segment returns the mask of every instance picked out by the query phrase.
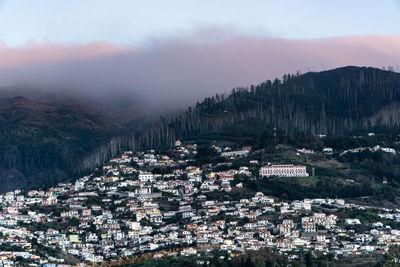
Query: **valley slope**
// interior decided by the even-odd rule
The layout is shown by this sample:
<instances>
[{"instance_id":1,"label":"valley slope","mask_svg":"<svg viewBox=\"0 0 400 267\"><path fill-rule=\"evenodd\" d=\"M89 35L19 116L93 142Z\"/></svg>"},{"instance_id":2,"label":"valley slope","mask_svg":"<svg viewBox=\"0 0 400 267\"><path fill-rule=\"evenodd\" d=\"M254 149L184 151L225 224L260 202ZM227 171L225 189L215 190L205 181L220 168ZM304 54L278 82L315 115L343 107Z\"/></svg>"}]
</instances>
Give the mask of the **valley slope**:
<instances>
[{"instance_id":1,"label":"valley slope","mask_svg":"<svg viewBox=\"0 0 400 267\"><path fill-rule=\"evenodd\" d=\"M120 125L73 101L51 105L32 101L22 96L0 101L0 187L2 192L16 188L27 188L35 186L49 185L59 179L67 177L80 170L82 158L88 155L95 148L99 146L121 129Z\"/></svg>"}]
</instances>

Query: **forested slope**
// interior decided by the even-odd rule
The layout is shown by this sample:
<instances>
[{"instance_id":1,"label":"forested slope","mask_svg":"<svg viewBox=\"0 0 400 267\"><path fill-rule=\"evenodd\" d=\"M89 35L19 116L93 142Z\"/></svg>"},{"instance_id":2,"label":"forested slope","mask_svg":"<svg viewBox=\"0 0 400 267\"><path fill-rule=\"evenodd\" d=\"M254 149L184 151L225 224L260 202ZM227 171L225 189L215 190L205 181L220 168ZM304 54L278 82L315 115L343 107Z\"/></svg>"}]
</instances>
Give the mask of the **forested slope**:
<instances>
[{"instance_id":1,"label":"forested slope","mask_svg":"<svg viewBox=\"0 0 400 267\"><path fill-rule=\"evenodd\" d=\"M316 73L312 72L301 75L286 75L281 79L269 80L257 85L244 88L235 88L228 94L219 94L205 99L194 107L190 107L184 112L175 116L165 117L147 124L142 131L114 139L113 143L104 146L84 161L86 168L99 164L106 159L110 151L114 152L123 149L169 148L176 139L190 139L200 135L233 135L237 136L249 134L258 135L275 128L283 134L288 135L294 135L298 133L311 134L345 135L357 130L363 130L368 131L381 126L396 128L400 127L400 74L375 68L357 67L345 67Z\"/></svg>"},{"instance_id":2,"label":"forested slope","mask_svg":"<svg viewBox=\"0 0 400 267\"><path fill-rule=\"evenodd\" d=\"M108 140L120 127L117 123L111 122L93 111L73 102L57 105L44 104L32 101L23 97L10 98L0 101L0 187L2 192L15 188L25 188L36 186L49 185L53 181L67 177L78 170L82 159L87 156L96 148Z\"/></svg>"},{"instance_id":3,"label":"forested slope","mask_svg":"<svg viewBox=\"0 0 400 267\"><path fill-rule=\"evenodd\" d=\"M298 76L285 75L282 80L268 81L249 88L236 88L227 96L219 95L204 100L193 109L188 111L180 122L185 134L197 131L218 130L230 125L252 118L258 119L260 123L254 126L260 129L268 127L276 127L287 134L292 134L297 131L312 134L342 135L357 129L366 129L381 125L397 128L400 124L399 108L400 94L400 74L373 68L346 67L317 73L309 73Z\"/></svg>"}]
</instances>

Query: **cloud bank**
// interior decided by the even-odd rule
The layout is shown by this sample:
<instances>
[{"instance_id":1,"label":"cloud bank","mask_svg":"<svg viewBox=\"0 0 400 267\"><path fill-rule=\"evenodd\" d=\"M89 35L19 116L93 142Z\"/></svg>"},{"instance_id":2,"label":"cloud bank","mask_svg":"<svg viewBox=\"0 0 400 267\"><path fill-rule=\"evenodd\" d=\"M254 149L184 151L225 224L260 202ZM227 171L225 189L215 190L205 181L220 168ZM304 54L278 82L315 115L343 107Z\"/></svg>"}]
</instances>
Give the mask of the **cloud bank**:
<instances>
[{"instance_id":1,"label":"cloud bank","mask_svg":"<svg viewBox=\"0 0 400 267\"><path fill-rule=\"evenodd\" d=\"M142 110L149 110L182 107L216 93L228 91L232 88L254 84L290 73L324 70L348 65L380 67L385 66L398 66L400 61L400 36L354 36L307 40L292 40L243 36L234 34L220 38L214 35L219 32L211 30L210 36L206 36L208 31L202 31L201 36L195 35L183 39L167 40L154 40L145 47L138 48L117 46L105 43L95 43L87 45L75 45L63 46L48 42L16 48L11 48L0 44L0 86L11 86L17 84L39 88L53 92L101 99L105 101L112 101L118 97L131 100Z\"/></svg>"}]
</instances>

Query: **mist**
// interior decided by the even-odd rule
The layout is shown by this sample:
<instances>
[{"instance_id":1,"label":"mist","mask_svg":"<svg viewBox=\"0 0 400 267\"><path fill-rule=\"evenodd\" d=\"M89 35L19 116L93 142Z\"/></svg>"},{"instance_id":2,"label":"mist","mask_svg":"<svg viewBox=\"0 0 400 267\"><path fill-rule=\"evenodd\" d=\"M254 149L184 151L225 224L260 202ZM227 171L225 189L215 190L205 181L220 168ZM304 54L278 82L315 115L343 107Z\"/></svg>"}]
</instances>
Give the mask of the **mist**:
<instances>
[{"instance_id":1,"label":"mist","mask_svg":"<svg viewBox=\"0 0 400 267\"><path fill-rule=\"evenodd\" d=\"M397 71L400 60L400 36L354 36L307 40L291 40L271 38L260 38L210 30L180 38L164 40L152 40L142 47L120 46L102 43L83 45L57 45L49 42L30 44L24 47L12 48L0 44L0 87L9 88L8 93L30 91L32 95L35 90L59 96L90 99L98 103L143 114L153 111L164 111L182 108L191 105L205 97L228 91L233 88L259 83L269 79L279 78L286 73L290 73L326 70L347 65L380 67L393 65Z\"/></svg>"}]
</instances>

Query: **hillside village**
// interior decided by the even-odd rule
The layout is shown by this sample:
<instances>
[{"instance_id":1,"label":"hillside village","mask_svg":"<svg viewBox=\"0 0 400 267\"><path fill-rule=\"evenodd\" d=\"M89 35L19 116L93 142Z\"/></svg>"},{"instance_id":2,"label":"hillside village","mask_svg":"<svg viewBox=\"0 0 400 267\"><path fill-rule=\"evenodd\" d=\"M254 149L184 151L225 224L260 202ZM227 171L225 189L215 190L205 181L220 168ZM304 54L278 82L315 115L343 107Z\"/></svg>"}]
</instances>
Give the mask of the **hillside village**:
<instances>
[{"instance_id":1,"label":"hillside village","mask_svg":"<svg viewBox=\"0 0 400 267\"><path fill-rule=\"evenodd\" d=\"M297 260L301 251L311 251L315 254L330 254L337 258L357 255L386 253L389 246L400 243L400 210L357 204L338 198L285 200L254 191L250 197L221 198L217 196L244 190L245 185L237 180L238 176L248 180L265 179L272 175L262 175L262 168L270 169L274 165L247 158L254 152L250 146L235 150L214 145L209 147L226 160L219 164L206 163L200 166L191 165L198 152L197 144L183 144L179 140L168 154L159 154L154 151L133 152L127 151L90 174L68 183L61 183L45 190L13 191L0 196L2 211L0 215L0 263L9 267L18 262L48 266L64 266L88 263L100 263L123 257L135 260L135 256L150 252L153 259L174 256L212 255L219 250L230 256L266 247L273 249L292 260ZM230 169L231 160L238 157L255 167L242 166ZM294 176L309 176L304 166L290 165L300 169L300 174L290 173ZM301 149L298 153L313 153ZM327 148L326 153L333 152Z\"/></svg>"}]
</instances>

